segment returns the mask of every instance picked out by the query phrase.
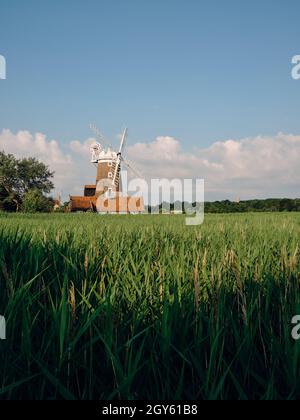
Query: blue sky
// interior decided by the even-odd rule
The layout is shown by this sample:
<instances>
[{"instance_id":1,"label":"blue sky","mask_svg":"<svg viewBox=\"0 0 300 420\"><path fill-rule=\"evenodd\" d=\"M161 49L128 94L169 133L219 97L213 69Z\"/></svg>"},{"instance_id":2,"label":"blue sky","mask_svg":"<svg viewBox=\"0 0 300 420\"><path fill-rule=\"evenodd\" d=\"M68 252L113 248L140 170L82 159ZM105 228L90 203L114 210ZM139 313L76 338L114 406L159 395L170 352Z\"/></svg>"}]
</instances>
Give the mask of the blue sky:
<instances>
[{"instance_id":1,"label":"blue sky","mask_svg":"<svg viewBox=\"0 0 300 420\"><path fill-rule=\"evenodd\" d=\"M207 145L216 140L282 132L299 132L300 84L290 79L291 57L300 52L300 1L265 0L261 1L141 0L26 0L0 0L0 53L7 59L7 81L0 84L0 128L25 129L44 132L51 137L67 141L71 138L86 138L89 134L88 121L95 121L107 135L114 136L123 124L129 125L131 141L149 140L158 135L171 135L181 139L187 147L195 145Z\"/></svg>"},{"instance_id":2,"label":"blue sky","mask_svg":"<svg viewBox=\"0 0 300 420\"><path fill-rule=\"evenodd\" d=\"M32 133L41 132L63 144L75 139L83 141L91 135L88 126L89 122L95 122L108 137L114 139L122 126L127 125L130 130L129 145L138 142L151 142L158 136L169 136L179 139L184 150L188 152L194 148L206 148L218 141L254 137L260 135L275 136L278 132L300 134L300 82L291 78L291 58L300 52L300 2L296 0L255 0L250 2L233 0L93 0L0 0L0 53L7 58L7 80L0 82L0 131L5 128L12 131L27 130Z\"/></svg>"}]
</instances>

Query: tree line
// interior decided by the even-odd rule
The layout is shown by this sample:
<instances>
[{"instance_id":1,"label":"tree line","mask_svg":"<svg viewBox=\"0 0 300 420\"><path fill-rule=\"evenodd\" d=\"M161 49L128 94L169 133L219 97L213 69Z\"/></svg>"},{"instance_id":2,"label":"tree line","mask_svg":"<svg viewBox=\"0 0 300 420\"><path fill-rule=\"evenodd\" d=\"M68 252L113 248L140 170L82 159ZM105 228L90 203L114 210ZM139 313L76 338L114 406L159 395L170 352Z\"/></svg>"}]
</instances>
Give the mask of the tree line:
<instances>
[{"instance_id":1,"label":"tree line","mask_svg":"<svg viewBox=\"0 0 300 420\"><path fill-rule=\"evenodd\" d=\"M300 199L293 199L285 198L281 199L277 198L263 199L248 200L237 202L233 202L228 200L209 202L205 202L204 206L205 208L205 213L235 213L258 212L296 212L300 211ZM183 203L178 201L170 204L165 202L153 207L148 206L147 209L148 213L160 213L179 212L186 213L187 209L199 209L200 205L197 203Z\"/></svg>"},{"instance_id":2,"label":"tree line","mask_svg":"<svg viewBox=\"0 0 300 420\"><path fill-rule=\"evenodd\" d=\"M205 211L208 213L232 213L255 212L285 212L300 211L300 199L293 199L285 198L281 199L275 198L271 199L261 199L249 200L237 202L232 202L228 200L212 202L205 203Z\"/></svg>"}]
</instances>

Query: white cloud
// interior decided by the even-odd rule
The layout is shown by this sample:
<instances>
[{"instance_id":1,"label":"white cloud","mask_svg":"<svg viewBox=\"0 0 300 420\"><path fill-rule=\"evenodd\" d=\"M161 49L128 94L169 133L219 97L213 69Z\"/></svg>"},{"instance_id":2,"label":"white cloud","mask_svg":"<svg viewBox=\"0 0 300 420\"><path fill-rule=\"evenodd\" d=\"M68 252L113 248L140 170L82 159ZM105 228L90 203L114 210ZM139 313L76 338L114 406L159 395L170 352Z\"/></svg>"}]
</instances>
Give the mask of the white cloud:
<instances>
[{"instance_id":1,"label":"white cloud","mask_svg":"<svg viewBox=\"0 0 300 420\"><path fill-rule=\"evenodd\" d=\"M0 134L0 150L4 150L7 153L11 153L20 158L32 156L37 158L47 164L51 170L55 172L54 182L55 186L54 195L62 192L65 199L71 194L82 194L84 183L90 183L93 178L93 168L90 168L88 157L86 158L81 156L78 158L74 145L76 141L70 143L65 149L55 140L49 140L44 134L38 133L34 135L27 131L20 131L14 135L9 129L4 129ZM85 148L82 144L79 154L82 154Z\"/></svg>"},{"instance_id":2,"label":"white cloud","mask_svg":"<svg viewBox=\"0 0 300 420\"><path fill-rule=\"evenodd\" d=\"M71 151L75 153L83 156L90 157L90 147L95 141L95 139L93 138L88 138L87 140L82 143L80 141L76 140L70 142L69 145Z\"/></svg>"},{"instance_id":3,"label":"white cloud","mask_svg":"<svg viewBox=\"0 0 300 420\"><path fill-rule=\"evenodd\" d=\"M15 154L19 156L31 156L32 153L40 157L46 164L69 164L71 161L71 156L63 153L57 141L53 140L48 140L44 134L38 133L34 135L27 131L20 131L16 134L13 134L10 130L4 129L0 135L0 143L1 149L5 150L6 152Z\"/></svg>"},{"instance_id":4,"label":"white cloud","mask_svg":"<svg viewBox=\"0 0 300 420\"><path fill-rule=\"evenodd\" d=\"M279 133L276 137L260 136L238 140L217 141L207 148L199 148L191 152L184 152L178 140L170 137L159 137L151 143L146 144L138 143L128 148L128 154L132 160L139 162L140 168L144 170L146 176L176 178L204 178L206 185L206 195L208 199L223 198L229 198L233 199L239 196L243 198L278 196L300 197L300 136L290 135Z\"/></svg>"},{"instance_id":5,"label":"white cloud","mask_svg":"<svg viewBox=\"0 0 300 420\"><path fill-rule=\"evenodd\" d=\"M127 147L126 154L135 165L147 178L204 178L206 185L206 199L245 198L279 196L295 197L300 195L300 136L280 133L275 137L260 136L238 140L219 141L206 148L200 148L187 152L182 149L180 142L172 137L157 137L153 142L145 143L137 143ZM95 176L95 167L89 163L89 146L95 139L90 138L83 142L74 140L64 145L54 140L48 140L45 135L38 133L33 135L27 131L21 131L15 134L8 130L3 130L0 134L0 149L18 156L34 156L45 162L55 173L55 179L56 191L63 191L66 198L68 194L82 194L83 184L94 182Z\"/></svg>"}]
</instances>

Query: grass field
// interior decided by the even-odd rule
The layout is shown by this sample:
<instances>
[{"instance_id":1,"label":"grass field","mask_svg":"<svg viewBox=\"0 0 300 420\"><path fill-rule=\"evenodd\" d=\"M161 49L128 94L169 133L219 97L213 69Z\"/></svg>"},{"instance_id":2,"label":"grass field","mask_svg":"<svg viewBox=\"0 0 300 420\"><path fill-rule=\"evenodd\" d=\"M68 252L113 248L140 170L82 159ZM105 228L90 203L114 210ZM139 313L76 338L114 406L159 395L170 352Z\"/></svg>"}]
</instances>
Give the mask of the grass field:
<instances>
[{"instance_id":1,"label":"grass field","mask_svg":"<svg viewBox=\"0 0 300 420\"><path fill-rule=\"evenodd\" d=\"M185 227L183 216L102 216L89 214L18 215L0 215L0 313L7 319L7 340L0 340L0 398L71 399L290 399L300 398L300 344L291 338L291 318L300 312L300 214L276 214L207 215L203 226Z\"/></svg>"}]
</instances>

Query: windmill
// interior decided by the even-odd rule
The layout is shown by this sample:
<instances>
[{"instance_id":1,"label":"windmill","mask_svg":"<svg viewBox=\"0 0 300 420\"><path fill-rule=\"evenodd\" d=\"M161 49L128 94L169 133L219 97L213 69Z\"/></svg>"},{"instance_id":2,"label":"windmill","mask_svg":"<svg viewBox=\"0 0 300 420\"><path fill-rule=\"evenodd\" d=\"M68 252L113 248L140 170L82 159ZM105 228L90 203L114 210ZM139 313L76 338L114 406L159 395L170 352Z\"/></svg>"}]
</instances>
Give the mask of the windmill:
<instances>
[{"instance_id":1,"label":"windmill","mask_svg":"<svg viewBox=\"0 0 300 420\"><path fill-rule=\"evenodd\" d=\"M121 189L121 180L120 176L121 172L121 166L123 165L132 172L132 174L138 178L144 178L141 174L128 159L123 156L124 149L128 132L127 127L123 130L118 151L115 150L111 144L100 132L94 124L90 124L90 127L98 141L91 145L92 158L90 162L98 164L97 177L97 184L102 179L111 179L112 188L118 191ZM106 149L104 146L105 143Z\"/></svg>"},{"instance_id":2,"label":"windmill","mask_svg":"<svg viewBox=\"0 0 300 420\"><path fill-rule=\"evenodd\" d=\"M121 170L123 165L128 169L138 178L142 179L144 178L124 156L124 150L128 131L126 127L122 133L119 146L116 151L109 141L103 136L95 125L91 124L90 127L94 134L97 140L90 146L91 158L91 162L97 166L96 185L86 185L84 189L84 197L79 197L75 196L70 197L70 211L76 211L97 210L104 213L109 212L102 209L103 200L111 199L107 204L107 208L111 208L114 203L121 213L133 212L138 213L143 211L144 205L142 197L135 198L122 196L122 189ZM131 211L127 207L130 200ZM98 202L100 203L101 210L98 209Z\"/></svg>"}]
</instances>

